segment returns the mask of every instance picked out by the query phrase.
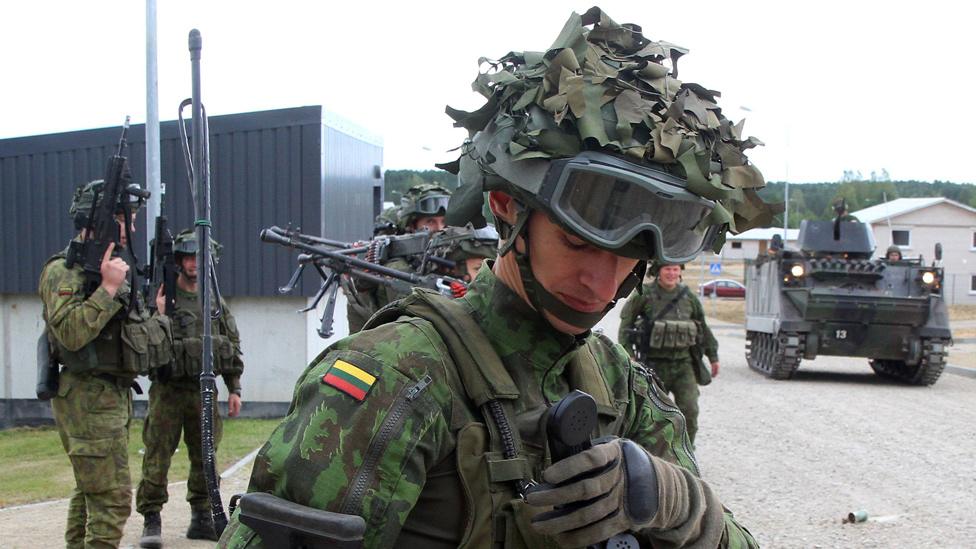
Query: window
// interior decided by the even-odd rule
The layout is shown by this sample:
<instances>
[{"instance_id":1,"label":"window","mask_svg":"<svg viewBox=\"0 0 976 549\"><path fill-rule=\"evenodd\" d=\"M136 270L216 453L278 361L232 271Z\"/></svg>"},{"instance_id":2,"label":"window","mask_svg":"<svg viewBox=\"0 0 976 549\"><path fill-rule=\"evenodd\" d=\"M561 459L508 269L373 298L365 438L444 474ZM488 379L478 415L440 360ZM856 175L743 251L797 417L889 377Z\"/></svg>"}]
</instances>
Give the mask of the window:
<instances>
[{"instance_id":1,"label":"window","mask_svg":"<svg viewBox=\"0 0 976 549\"><path fill-rule=\"evenodd\" d=\"M970 293L976 293L976 275L971 275L971 282Z\"/></svg>"},{"instance_id":2,"label":"window","mask_svg":"<svg viewBox=\"0 0 976 549\"><path fill-rule=\"evenodd\" d=\"M891 240L893 244L902 247L910 247L911 237L910 239L911 234L910 230L891 230Z\"/></svg>"},{"instance_id":3,"label":"window","mask_svg":"<svg viewBox=\"0 0 976 549\"><path fill-rule=\"evenodd\" d=\"M738 241L733 241L731 244L731 248L734 249L741 249L742 247L742 242ZM974 247L976 247L976 232L974 232Z\"/></svg>"},{"instance_id":4,"label":"window","mask_svg":"<svg viewBox=\"0 0 976 549\"><path fill-rule=\"evenodd\" d=\"M973 231L972 236L971 248L974 249L976 249L976 231Z\"/></svg>"}]
</instances>

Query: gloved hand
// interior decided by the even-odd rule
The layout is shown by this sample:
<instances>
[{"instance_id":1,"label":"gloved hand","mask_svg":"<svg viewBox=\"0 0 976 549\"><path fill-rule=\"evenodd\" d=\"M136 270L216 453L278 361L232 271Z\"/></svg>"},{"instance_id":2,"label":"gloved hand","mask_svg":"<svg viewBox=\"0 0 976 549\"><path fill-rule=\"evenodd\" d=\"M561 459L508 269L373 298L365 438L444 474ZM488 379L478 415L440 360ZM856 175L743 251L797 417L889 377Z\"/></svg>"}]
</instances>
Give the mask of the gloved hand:
<instances>
[{"instance_id":1,"label":"gloved hand","mask_svg":"<svg viewBox=\"0 0 976 549\"><path fill-rule=\"evenodd\" d=\"M706 485L689 471L650 455L639 445L627 439L615 438L553 464L543 472L544 483L533 487L526 493L525 501L532 506L555 506L553 510L540 513L532 519L533 526L539 533L553 537L563 547L583 547L604 541L621 532L637 532L649 528L682 530L681 536L715 538L715 547L721 535L722 508Z\"/></svg>"}]
</instances>

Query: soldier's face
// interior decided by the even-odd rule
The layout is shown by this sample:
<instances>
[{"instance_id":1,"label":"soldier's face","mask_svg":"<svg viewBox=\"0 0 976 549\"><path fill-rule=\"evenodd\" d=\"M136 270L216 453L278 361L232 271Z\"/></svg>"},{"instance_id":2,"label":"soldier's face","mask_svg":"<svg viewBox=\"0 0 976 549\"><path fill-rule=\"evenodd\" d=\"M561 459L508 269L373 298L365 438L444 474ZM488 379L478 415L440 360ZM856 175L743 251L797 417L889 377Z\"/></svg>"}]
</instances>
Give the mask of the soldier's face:
<instances>
[{"instance_id":1,"label":"soldier's face","mask_svg":"<svg viewBox=\"0 0 976 549\"><path fill-rule=\"evenodd\" d=\"M433 233L444 229L445 225L444 220L444 216L423 216L416 219L413 223L413 228L414 232L425 230Z\"/></svg>"},{"instance_id":2,"label":"soldier's face","mask_svg":"<svg viewBox=\"0 0 976 549\"><path fill-rule=\"evenodd\" d=\"M613 300L620 286L635 267L638 260L617 255L590 245L574 235L565 231L549 220L547 216L539 212L533 212L529 221L529 232L530 259L533 275L545 289L571 308L587 313L601 312ZM559 331L572 334L584 333L586 329L570 325L544 311L547 321Z\"/></svg>"},{"instance_id":3,"label":"soldier's face","mask_svg":"<svg viewBox=\"0 0 976 549\"><path fill-rule=\"evenodd\" d=\"M669 289L674 288L680 280L681 273L681 269L680 265L666 265L659 268L658 280L662 287Z\"/></svg>"},{"instance_id":4,"label":"soldier's face","mask_svg":"<svg viewBox=\"0 0 976 549\"><path fill-rule=\"evenodd\" d=\"M899 252L889 252L887 255L887 260L890 261L899 261L903 258L901 258L901 253Z\"/></svg>"},{"instance_id":5,"label":"soldier's face","mask_svg":"<svg viewBox=\"0 0 976 549\"><path fill-rule=\"evenodd\" d=\"M465 281L469 282L474 279L480 269L482 264L484 260L483 258L469 258L465 260Z\"/></svg>"},{"instance_id":6,"label":"soldier's face","mask_svg":"<svg viewBox=\"0 0 976 549\"><path fill-rule=\"evenodd\" d=\"M183 276L187 280L191 282L195 282L198 276L197 261L196 255L181 255L180 265L181 269L180 276Z\"/></svg>"}]
</instances>

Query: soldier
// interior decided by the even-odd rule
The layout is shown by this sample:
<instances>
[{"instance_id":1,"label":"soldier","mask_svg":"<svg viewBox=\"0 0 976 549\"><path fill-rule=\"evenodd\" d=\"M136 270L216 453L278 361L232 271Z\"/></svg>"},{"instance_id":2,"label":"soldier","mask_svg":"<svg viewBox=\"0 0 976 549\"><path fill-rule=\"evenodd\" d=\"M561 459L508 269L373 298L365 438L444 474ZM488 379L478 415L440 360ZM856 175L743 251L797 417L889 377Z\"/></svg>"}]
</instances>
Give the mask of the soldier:
<instances>
[{"instance_id":1,"label":"soldier","mask_svg":"<svg viewBox=\"0 0 976 549\"><path fill-rule=\"evenodd\" d=\"M470 224L464 227L447 227L434 235L428 247L428 255L450 261L456 265L453 269L439 268L435 262L429 261L426 267L430 272L434 272L455 277L470 283L475 277L485 259L492 259L496 257L499 238L497 231L490 225L480 229L476 229Z\"/></svg>"},{"instance_id":2,"label":"soldier","mask_svg":"<svg viewBox=\"0 0 976 549\"><path fill-rule=\"evenodd\" d=\"M378 228L382 234L389 234L390 228L388 223L395 213L396 219L396 234L405 234L426 230L432 233L444 229L444 216L451 192L437 185L425 183L411 186L403 196L399 207L386 209L377 219L374 229L374 236ZM403 296L390 288L380 287L365 281L345 278L341 286L347 301L347 318L350 334L360 331L367 320L378 310L387 304ZM421 258L417 257L414 261L403 258L396 258L382 265L405 272L417 272Z\"/></svg>"},{"instance_id":3,"label":"soldier","mask_svg":"<svg viewBox=\"0 0 976 549\"><path fill-rule=\"evenodd\" d=\"M643 285L643 292L630 295L622 310L618 341L631 355L635 356L635 347L641 346L640 357L657 373L665 390L673 395L675 402L686 418L689 437L693 444L698 428L698 412L699 384L706 384L719 373L718 345L705 320L702 306L697 298L681 280L682 264L665 264L658 267L655 282ZM635 327L640 315L642 324L648 332L645 337L640 337ZM702 350L710 362L710 372L700 363Z\"/></svg>"},{"instance_id":4,"label":"soldier","mask_svg":"<svg viewBox=\"0 0 976 549\"><path fill-rule=\"evenodd\" d=\"M171 367L154 371L149 394L149 406L142 433L145 450L142 467L142 477L137 490L137 511L144 516L144 528L139 547L161 548L161 509L168 500L167 476L173 454L178 448L182 432L187 448L190 470L187 485L187 500L191 509L191 522L186 534L186 538L216 540L202 463L201 404L199 382L201 367L203 325L197 298L199 272L197 261L198 243L193 229L185 229L174 240L174 254L179 272L175 302L175 311L171 313L174 342L174 360ZM220 317L213 325L214 372L222 375L228 390L228 416L238 416L242 405L240 377L243 370L239 335L234 317L224 301L220 300ZM214 448L218 446L222 433L220 415L216 414L214 420ZM213 257L217 256L220 246L211 240Z\"/></svg>"},{"instance_id":5,"label":"soldier","mask_svg":"<svg viewBox=\"0 0 976 549\"><path fill-rule=\"evenodd\" d=\"M896 245L892 245L887 248L885 257L886 261L890 262L901 261L902 259L902 253L900 247Z\"/></svg>"},{"instance_id":6,"label":"soldier","mask_svg":"<svg viewBox=\"0 0 976 549\"><path fill-rule=\"evenodd\" d=\"M410 233L426 230L432 233L442 230L445 226L444 217L451 193L439 185L426 183L413 186L402 196L398 214L399 218L398 225L403 232Z\"/></svg>"},{"instance_id":7,"label":"soldier","mask_svg":"<svg viewBox=\"0 0 976 549\"><path fill-rule=\"evenodd\" d=\"M134 308L129 309L131 288L126 275L133 266L123 259L127 241L126 223L130 224L129 233L136 231L132 221L142 200L115 213L120 233L118 245L110 244L100 263L100 284L87 296L82 266L76 263L69 267L64 251L46 261L40 277L39 292L43 305L42 312L54 358L62 365L57 395L52 400L52 410L62 444L71 462L76 484L70 499L65 537L67 547L117 547L131 509L131 483L128 465L128 437L132 406L131 389L137 376L145 374L151 366L167 364L172 356L169 318L149 314L139 297ZM77 188L69 211L79 232L77 240L83 242L92 238L85 225L102 198L103 181L97 180ZM162 307L163 296L156 294L157 306Z\"/></svg>"},{"instance_id":8,"label":"soldier","mask_svg":"<svg viewBox=\"0 0 976 549\"><path fill-rule=\"evenodd\" d=\"M659 61L678 47L645 39L636 25L620 26L596 8L570 18L550 52L511 52L475 82L490 101L475 113L449 111L472 134L459 161L460 199L450 207L448 223L481 225L485 190L502 238L498 259L484 264L464 297L454 300L421 289L379 312L361 332L329 346L300 375L290 412L256 458L248 492L267 492L302 505L362 517L366 525L364 547L582 547L631 531L647 546L753 547L754 539L732 517L699 475L682 416L641 366L631 362L620 347L590 328L637 285L649 258L690 258L711 244L733 214L743 230L764 207L753 193L764 181L740 154L743 141L731 137L732 124L712 109L714 129L679 131L693 120L666 106L682 88L684 109L704 112L703 89L676 83ZM723 155L699 149L756 210L740 212L732 200L719 205L689 190L692 185L653 162L655 148L647 125L665 116L670 148L690 153L687 170L708 166L683 139L723 142ZM550 407L575 388L593 395L600 411L595 444L578 455L553 463L547 448L546 422ZM236 512L221 539L222 547L259 547L265 543ZM639 94L635 82L646 72L662 92ZM721 177L692 171L699 182ZM607 116L617 112L631 123L619 124ZM625 153L623 142L640 149Z\"/></svg>"},{"instance_id":9,"label":"soldier","mask_svg":"<svg viewBox=\"0 0 976 549\"><path fill-rule=\"evenodd\" d=\"M845 198L841 198L834 202L835 219L844 222L859 222L859 219L855 216L849 214Z\"/></svg>"}]
</instances>

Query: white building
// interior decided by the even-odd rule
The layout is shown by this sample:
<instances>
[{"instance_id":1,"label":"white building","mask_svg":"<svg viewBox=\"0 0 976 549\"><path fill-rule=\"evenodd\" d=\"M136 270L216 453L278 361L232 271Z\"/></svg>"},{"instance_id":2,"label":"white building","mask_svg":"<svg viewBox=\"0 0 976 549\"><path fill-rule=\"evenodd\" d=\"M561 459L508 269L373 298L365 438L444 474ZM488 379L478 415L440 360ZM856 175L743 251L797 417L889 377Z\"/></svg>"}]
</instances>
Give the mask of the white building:
<instances>
[{"instance_id":1,"label":"white building","mask_svg":"<svg viewBox=\"0 0 976 549\"><path fill-rule=\"evenodd\" d=\"M755 228L736 235L729 235L725 244L720 252L722 260L740 261L744 259L754 259L759 255L766 252L769 244L775 234L783 235L785 231L781 228ZM799 232L799 229L786 229L785 245L795 247Z\"/></svg>"},{"instance_id":2,"label":"white building","mask_svg":"<svg viewBox=\"0 0 976 549\"><path fill-rule=\"evenodd\" d=\"M959 303L976 304L976 209L943 197L928 197L924 198L901 198L850 213L872 227L877 247L876 253L880 257L890 245L898 245L905 258L922 256L926 263L931 263L934 258L935 243L941 243L943 249L944 291L947 302L951 304Z\"/></svg>"}]
</instances>

